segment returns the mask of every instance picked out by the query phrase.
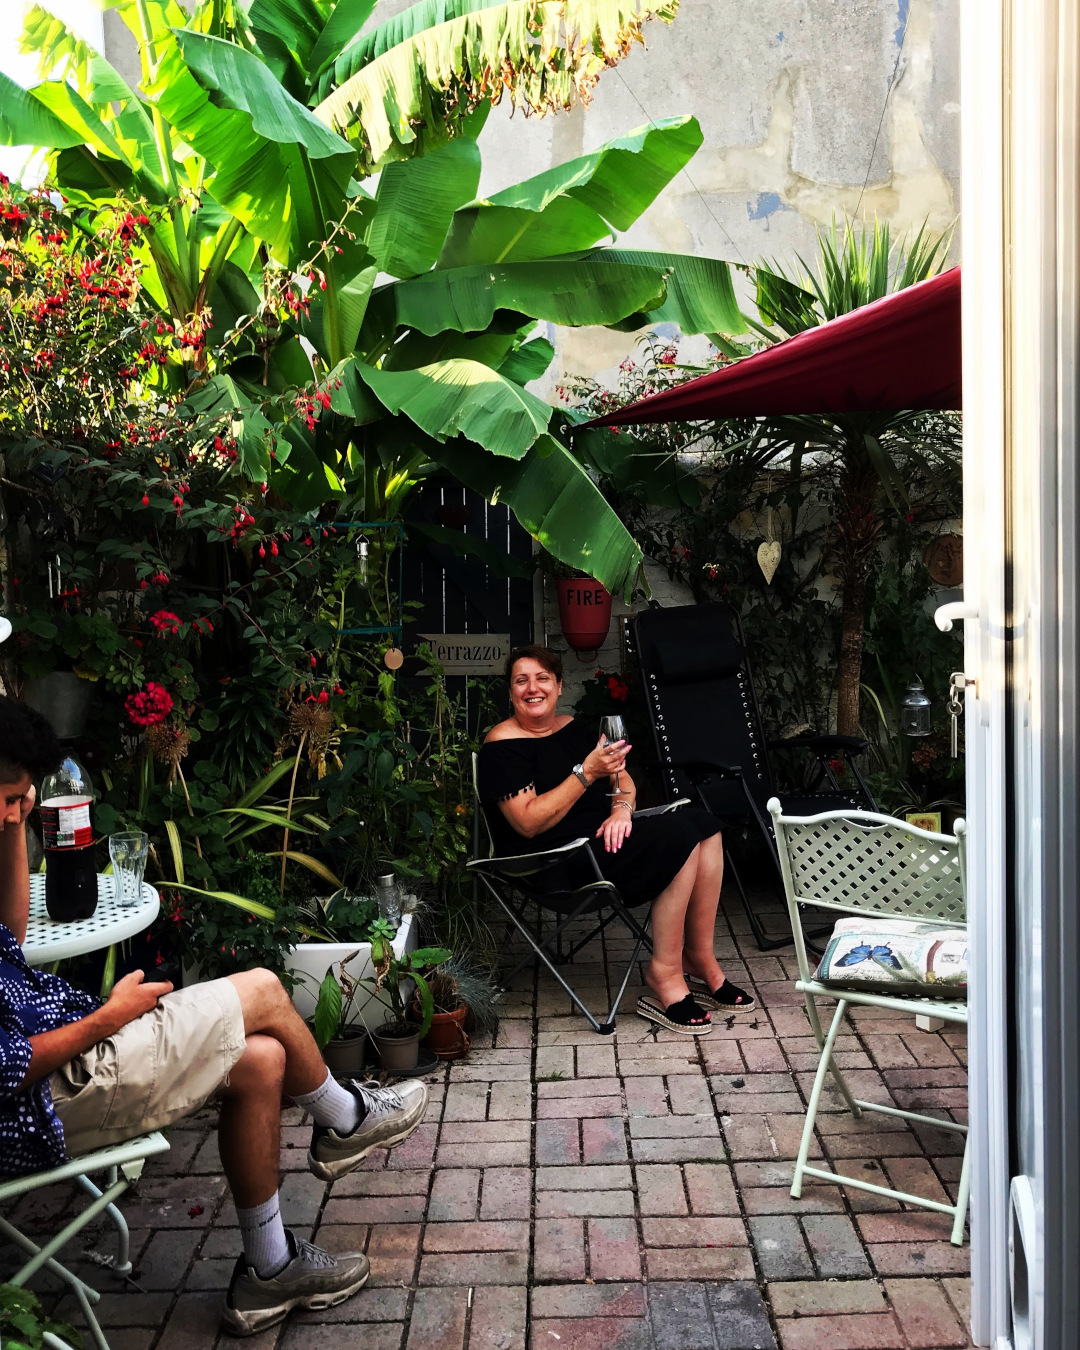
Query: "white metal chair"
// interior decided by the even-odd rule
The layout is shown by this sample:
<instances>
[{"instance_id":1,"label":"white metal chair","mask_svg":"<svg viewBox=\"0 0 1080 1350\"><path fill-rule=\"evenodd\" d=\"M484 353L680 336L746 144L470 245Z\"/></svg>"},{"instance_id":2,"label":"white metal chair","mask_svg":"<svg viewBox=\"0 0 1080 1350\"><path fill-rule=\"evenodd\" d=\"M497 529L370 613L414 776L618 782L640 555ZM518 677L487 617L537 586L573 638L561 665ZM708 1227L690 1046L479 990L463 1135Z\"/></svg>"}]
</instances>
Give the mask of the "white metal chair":
<instances>
[{"instance_id":1,"label":"white metal chair","mask_svg":"<svg viewBox=\"0 0 1080 1350\"><path fill-rule=\"evenodd\" d=\"M952 1215L951 1243L961 1246L970 1188L968 1145L965 1150L955 1206L877 1185L807 1163L826 1074L830 1073L855 1118L868 1110L927 1126L968 1134L966 1125L855 1098L831 1055L850 1003L929 1017L967 1026L967 1002L862 990L843 990L819 982L807 956L798 906L814 906L846 914L898 918L954 929L966 925L965 872L966 823L957 820L954 836L926 832L891 817L865 811L833 812L807 817L785 817L777 797L767 803L773 819L800 974L795 987L803 993L811 1026L821 1049L790 1193L799 1199L804 1177L810 1176ZM829 1031L824 1035L816 1004L818 997L838 1000Z\"/></svg>"},{"instance_id":2,"label":"white metal chair","mask_svg":"<svg viewBox=\"0 0 1080 1350\"><path fill-rule=\"evenodd\" d=\"M113 1202L140 1177L146 1158L168 1150L170 1145L163 1135L156 1132L94 1151L47 1170L23 1176L0 1178L0 1205L55 1183L71 1180L89 1194L92 1202L41 1247L0 1214L0 1234L29 1254L30 1259L10 1278L10 1282L24 1287L39 1269L47 1269L70 1287L80 1305L89 1331L99 1350L109 1350L108 1343L91 1306L100 1300L100 1294L56 1260L56 1254L73 1236L104 1212L117 1229L117 1254L103 1262L119 1276L130 1276L129 1234L126 1221ZM88 1174L105 1173L103 1190L93 1183Z\"/></svg>"}]
</instances>

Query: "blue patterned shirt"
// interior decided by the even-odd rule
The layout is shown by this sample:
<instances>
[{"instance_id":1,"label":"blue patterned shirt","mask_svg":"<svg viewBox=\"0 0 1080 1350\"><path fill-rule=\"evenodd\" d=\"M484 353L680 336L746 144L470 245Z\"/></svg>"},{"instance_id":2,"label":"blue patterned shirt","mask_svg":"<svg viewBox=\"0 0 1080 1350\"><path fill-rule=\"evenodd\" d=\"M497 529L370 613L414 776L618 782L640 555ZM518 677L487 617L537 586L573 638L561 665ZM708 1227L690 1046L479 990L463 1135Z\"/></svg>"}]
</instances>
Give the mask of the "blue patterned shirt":
<instances>
[{"instance_id":1,"label":"blue patterned shirt","mask_svg":"<svg viewBox=\"0 0 1080 1350\"><path fill-rule=\"evenodd\" d=\"M29 1037L79 1020L101 1005L99 1000L52 974L30 968L12 932L0 922L0 1174L22 1174L43 1170L67 1160L63 1129L53 1107L48 1076L20 1091L33 1052Z\"/></svg>"}]
</instances>

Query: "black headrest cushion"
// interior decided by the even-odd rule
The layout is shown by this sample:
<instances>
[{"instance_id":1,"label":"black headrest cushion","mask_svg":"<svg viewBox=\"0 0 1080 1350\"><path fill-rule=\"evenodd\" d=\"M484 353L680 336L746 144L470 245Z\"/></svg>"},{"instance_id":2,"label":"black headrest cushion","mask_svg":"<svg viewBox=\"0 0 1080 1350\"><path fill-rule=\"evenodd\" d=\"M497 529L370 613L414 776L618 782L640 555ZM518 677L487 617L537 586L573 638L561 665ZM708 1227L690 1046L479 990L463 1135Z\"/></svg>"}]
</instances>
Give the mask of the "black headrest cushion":
<instances>
[{"instance_id":1,"label":"black headrest cushion","mask_svg":"<svg viewBox=\"0 0 1080 1350\"><path fill-rule=\"evenodd\" d=\"M663 683L670 685L730 677L739 669L746 657L745 649L731 637L720 634L711 634L696 641L683 640L677 643L668 639L656 645L656 658L657 672Z\"/></svg>"}]
</instances>

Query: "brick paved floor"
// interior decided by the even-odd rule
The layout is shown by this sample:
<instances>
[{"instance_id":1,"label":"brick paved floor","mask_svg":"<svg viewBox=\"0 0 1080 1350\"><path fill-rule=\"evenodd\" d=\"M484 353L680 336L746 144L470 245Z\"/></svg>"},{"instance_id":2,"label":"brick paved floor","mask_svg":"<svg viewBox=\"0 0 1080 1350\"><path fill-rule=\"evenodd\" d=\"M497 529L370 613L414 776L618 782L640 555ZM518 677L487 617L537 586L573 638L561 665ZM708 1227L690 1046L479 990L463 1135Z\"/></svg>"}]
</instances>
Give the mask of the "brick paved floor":
<instances>
[{"instance_id":1,"label":"brick paved floor","mask_svg":"<svg viewBox=\"0 0 1080 1350\"><path fill-rule=\"evenodd\" d=\"M758 1011L725 1021L699 1042L652 1030L629 1010L612 1039L595 1035L548 975L522 977L505 997L498 1040L433 1078L428 1120L408 1142L330 1187L304 1170L308 1131L295 1110L286 1114L282 1159L285 1220L333 1250L364 1248L372 1259L372 1282L359 1296L328 1312L301 1315L250 1342L259 1350L761 1350L859 1350L967 1347L967 1250L950 1246L947 1217L823 1184L808 1185L800 1202L787 1194L816 1052L792 979L791 950L761 955L727 892L716 947L729 976L756 989ZM172 1152L149 1163L137 1194L125 1204L137 1257L137 1290L90 1266L87 1277L105 1292L99 1311L114 1350L201 1350L233 1343L216 1331L221 1300L239 1244L208 1110L171 1132ZM911 1019L862 1010L838 1044L838 1058L860 1095L962 1120L966 1100L963 1033L920 1033ZM831 1093L821 1113L816 1152L884 1182L939 1198L954 1194L961 1162L958 1136L877 1116L855 1122ZM575 987L607 997L607 962L630 950L616 937L583 953L572 968ZM68 1198L39 1194L24 1201L23 1218L51 1213Z\"/></svg>"}]
</instances>

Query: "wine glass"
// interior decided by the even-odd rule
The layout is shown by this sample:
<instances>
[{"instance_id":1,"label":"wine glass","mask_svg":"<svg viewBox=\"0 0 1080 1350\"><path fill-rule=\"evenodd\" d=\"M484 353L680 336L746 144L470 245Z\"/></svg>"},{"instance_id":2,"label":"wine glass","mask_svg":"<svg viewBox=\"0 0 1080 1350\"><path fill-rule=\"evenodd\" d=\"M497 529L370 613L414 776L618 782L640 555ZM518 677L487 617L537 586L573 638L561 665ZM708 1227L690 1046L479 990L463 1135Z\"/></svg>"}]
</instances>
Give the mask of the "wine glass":
<instances>
[{"instance_id":1,"label":"wine glass","mask_svg":"<svg viewBox=\"0 0 1080 1350\"><path fill-rule=\"evenodd\" d=\"M624 720L620 715L603 716L600 721L600 738L603 745L626 740L627 736ZM616 771L614 789L609 795L616 798L628 794L619 787L620 774Z\"/></svg>"}]
</instances>

